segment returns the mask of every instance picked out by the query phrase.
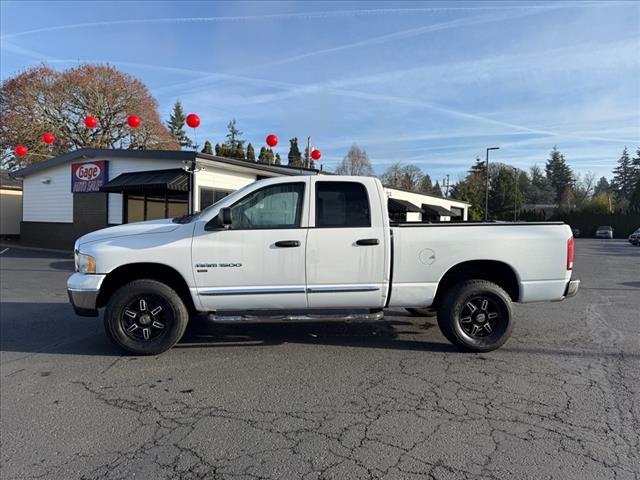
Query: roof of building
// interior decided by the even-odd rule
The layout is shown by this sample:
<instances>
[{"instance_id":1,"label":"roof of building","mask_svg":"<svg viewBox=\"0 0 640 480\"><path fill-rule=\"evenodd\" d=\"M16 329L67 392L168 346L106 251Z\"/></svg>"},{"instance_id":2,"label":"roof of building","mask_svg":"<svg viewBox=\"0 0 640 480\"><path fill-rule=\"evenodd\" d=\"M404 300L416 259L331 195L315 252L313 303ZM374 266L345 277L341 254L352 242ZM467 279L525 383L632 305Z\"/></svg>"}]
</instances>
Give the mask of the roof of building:
<instances>
[{"instance_id":1,"label":"roof of building","mask_svg":"<svg viewBox=\"0 0 640 480\"><path fill-rule=\"evenodd\" d=\"M383 185L385 189L395 190L425 196L435 198L442 200L451 201L461 203L468 205L472 205L470 203L462 200L455 199L450 197L446 197L415 191L403 188L394 187L387 185Z\"/></svg>"},{"instance_id":2,"label":"roof of building","mask_svg":"<svg viewBox=\"0 0 640 480\"><path fill-rule=\"evenodd\" d=\"M388 198L388 210L391 212L417 212L421 213L423 211L421 208L406 200L392 198Z\"/></svg>"},{"instance_id":3,"label":"roof of building","mask_svg":"<svg viewBox=\"0 0 640 480\"><path fill-rule=\"evenodd\" d=\"M422 204L422 207L425 212L425 213L429 213L433 215L444 216L453 216L453 213L449 210L443 207L436 205Z\"/></svg>"},{"instance_id":4,"label":"roof of building","mask_svg":"<svg viewBox=\"0 0 640 480\"><path fill-rule=\"evenodd\" d=\"M175 169L129 172L121 174L101 187L100 191L104 192L119 193L127 192L130 193L149 193L171 191L183 191L185 192L189 190L189 173L180 168Z\"/></svg>"},{"instance_id":5,"label":"roof of building","mask_svg":"<svg viewBox=\"0 0 640 480\"><path fill-rule=\"evenodd\" d=\"M270 165L250 162L191 151L118 149L97 149L83 148L30 165L10 174L14 178L21 178L43 170L81 159L91 160L97 157L120 158L147 158L157 160L173 160L192 161L199 159L216 161L222 163L250 168L252 169L277 173L284 175L298 175L302 174L314 175L320 172L315 169Z\"/></svg>"},{"instance_id":6,"label":"roof of building","mask_svg":"<svg viewBox=\"0 0 640 480\"><path fill-rule=\"evenodd\" d=\"M4 189L13 190L22 190L22 181L18 179L12 178L9 171L4 169L0 169L0 188Z\"/></svg>"}]
</instances>

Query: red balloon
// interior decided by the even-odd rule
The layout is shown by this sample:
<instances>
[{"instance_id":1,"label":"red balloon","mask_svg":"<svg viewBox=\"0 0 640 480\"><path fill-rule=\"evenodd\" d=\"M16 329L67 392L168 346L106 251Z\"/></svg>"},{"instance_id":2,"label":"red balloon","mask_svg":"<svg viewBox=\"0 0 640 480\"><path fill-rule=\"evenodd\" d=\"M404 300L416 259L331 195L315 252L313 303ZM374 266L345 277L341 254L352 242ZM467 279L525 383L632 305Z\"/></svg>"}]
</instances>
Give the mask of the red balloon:
<instances>
[{"instance_id":1,"label":"red balloon","mask_svg":"<svg viewBox=\"0 0 640 480\"><path fill-rule=\"evenodd\" d=\"M318 160L321 158L321 153L318 149L314 149L311 153L311 157L312 159L317 161Z\"/></svg>"},{"instance_id":2,"label":"red balloon","mask_svg":"<svg viewBox=\"0 0 640 480\"><path fill-rule=\"evenodd\" d=\"M140 117L136 115L130 115L127 120L128 125L132 128L136 128L140 126L142 123Z\"/></svg>"},{"instance_id":3,"label":"red balloon","mask_svg":"<svg viewBox=\"0 0 640 480\"><path fill-rule=\"evenodd\" d=\"M193 113L191 113L186 116L186 122L189 127L193 128L197 128L200 124L201 123L200 119L198 115Z\"/></svg>"},{"instance_id":4,"label":"red balloon","mask_svg":"<svg viewBox=\"0 0 640 480\"><path fill-rule=\"evenodd\" d=\"M28 149L26 146L22 145L18 145L15 149L15 154L18 156L24 156L28 154Z\"/></svg>"},{"instance_id":5,"label":"red balloon","mask_svg":"<svg viewBox=\"0 0 640 480\"><path fill-rule=\"evenodd\" d=\"M44 143L49 144L51 144L55 142L55 136L51 133L47 132L42 135L42 139Z\"/></svg>"},{"instance_id":6,"label":"red balloon","mask_svg":"<svg viewBox=\"0 0 640 480\"><path fill-rule=\"evenodd\" d=\"M266 142L268 146L273 148L274 147L278 144L278 139L276 135L274 134L269 134L266 138Z\"/></svg>"},{"instance_id":7,"label":"red balloon","mask_svg":"<svg viewBox=\"0 0 640 480\"><path fill-rule=\"evenodd\" d=\"M98 125L98 121L95 117L91 116L87 116L84 120L84 123L87 128L94 128Z\"/></svg>"}]
</instances>

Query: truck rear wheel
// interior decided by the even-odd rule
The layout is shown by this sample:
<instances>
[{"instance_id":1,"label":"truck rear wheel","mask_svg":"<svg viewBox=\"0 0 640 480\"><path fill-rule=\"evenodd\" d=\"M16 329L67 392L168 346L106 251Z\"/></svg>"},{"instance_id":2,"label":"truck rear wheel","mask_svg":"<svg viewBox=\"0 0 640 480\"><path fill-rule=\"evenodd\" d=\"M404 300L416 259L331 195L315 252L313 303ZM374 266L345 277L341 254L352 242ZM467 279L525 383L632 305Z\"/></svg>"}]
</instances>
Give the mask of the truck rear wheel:
<instances>
[{"instance_id":1,"label":"truck rear wheel","mask_svg":"<svg viewBox=\"0 0 640 480\"><path fill-rule=\"evenodd\" d=\"M104 326L108 337L118 346L131 353L143 355L152 355L161 353L173 347L183 335L189 320L189 313L182 299L172 288L158 281L149 279L142 279L133 281L123 286L115 292L108 302L104 316Z\"/></svg>"},{"instance_id":2,"label":"truck rear wheel","mask_svg":"<svg viewBox=\"0 0 640 480\"><path fill-rule=\"evenodd\" d=\"M459 283L445 295L438 314L438 324L445 337L455 345L465 350L479 352L485 352L497 349L507 341L513 328L513 320L512 303L508 294L499 286L489 281L483 280L470 280Z\"/></svg>"}]
</instances>

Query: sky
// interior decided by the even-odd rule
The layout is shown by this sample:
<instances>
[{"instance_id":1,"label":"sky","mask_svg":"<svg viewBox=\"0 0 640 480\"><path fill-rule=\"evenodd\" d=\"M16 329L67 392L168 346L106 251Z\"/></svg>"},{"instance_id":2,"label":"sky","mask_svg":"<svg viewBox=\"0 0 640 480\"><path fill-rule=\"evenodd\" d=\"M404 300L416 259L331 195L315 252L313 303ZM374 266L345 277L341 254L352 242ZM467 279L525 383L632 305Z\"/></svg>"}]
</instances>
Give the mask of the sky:
<instances>
[{"instance_id":1,"label":"sky","mask_svg":"<svg viewBox=\"0 0 640 480\"><path fill-rule=\"evenodd\" d=\"M366 150L377 174L396 162L418 165L436 181L450 175L452 183L465 175L477 156L483 158L487 146L499 146L490 159L526 169L535 164L542 166L555 144L575 170L609 177L625 145L632 151L640 147L640 2L612 1L558 2L264 2L124 2L10 2L0 2L0 79L44 62L59 70L87 62L108 63L143 80L159 103L162 118L167 119L176 100L201 117L197 141L223 142L228 121L235 118L246 139L259 149L268 133L273 132L281 139L276 151L286 158L289 138L297 136L303 145L311 135L313 146L321 150L323 168L333 170L353 143Z\"/></svg>"}]
</instances>

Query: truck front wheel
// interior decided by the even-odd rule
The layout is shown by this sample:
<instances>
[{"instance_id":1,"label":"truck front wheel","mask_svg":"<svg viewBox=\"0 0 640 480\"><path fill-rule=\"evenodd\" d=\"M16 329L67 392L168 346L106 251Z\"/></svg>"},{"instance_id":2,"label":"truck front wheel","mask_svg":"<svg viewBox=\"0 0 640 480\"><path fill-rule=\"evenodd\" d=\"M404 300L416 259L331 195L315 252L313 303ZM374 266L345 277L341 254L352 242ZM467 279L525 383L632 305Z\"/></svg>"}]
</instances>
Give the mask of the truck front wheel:
<instances>
[{"instance_id":1,"label":"truck front wheel","mask_svg":"<svg viewBox=\"0 0 640 480\"><path fill-rule=\"evenodd\" d=\"M453 287L445 296L438 313L438 324L445 337L455 345L465 350L479 352L485 352L497 349L505 343L510 336L513 326L512 302L508 294L499 286L489 281L483 280L469 280L460 283Z\"/></svg>"},{"instance_id":2,"label":"truck front wheel","mask_svg":"<svg viewBox=\"0 0 640 480\"><path fill-rule=\"evenodd\" d=\"M170 287L158 281L149 279L142 279L133 281L123 286L116 291L107 303L104 316L104 326L108 337L117 345L127 351L135 354L148 355L159 354L169 349L177 343L184 333L189 319L188 310L179 295Z\"/></svg>"}]
</instances>

